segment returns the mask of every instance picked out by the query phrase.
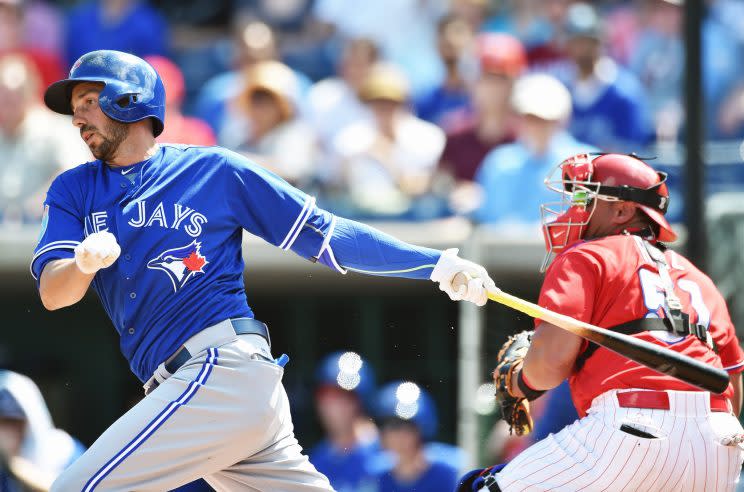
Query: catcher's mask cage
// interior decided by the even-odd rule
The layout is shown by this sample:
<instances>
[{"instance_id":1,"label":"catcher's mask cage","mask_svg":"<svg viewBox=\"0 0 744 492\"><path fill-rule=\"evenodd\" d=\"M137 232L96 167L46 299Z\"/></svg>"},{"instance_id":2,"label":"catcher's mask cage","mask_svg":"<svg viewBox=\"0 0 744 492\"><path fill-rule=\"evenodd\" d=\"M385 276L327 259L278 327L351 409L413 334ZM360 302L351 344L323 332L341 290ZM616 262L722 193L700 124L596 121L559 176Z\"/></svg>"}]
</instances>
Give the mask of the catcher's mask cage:
<instances>
[{"instance_id":1,"label":"catcher's mask cage","mask_svg":"<svg viewBox=\"0 0 744 492\"><path fill-rule=\"evenodd\" d=\"M604 153L586 153L569 157L554 168L544 181L549 190L560 194L560 201L544 203L541 207L541 219L546 249L546 254L540 268L541 273L545 271L555 253L559 253L583 238L586 232L586 228L595 210L598 199L608 201L629 201L637 204L639 208L662 227L669 227L665 220L662 225L656 217L665 214L669 203L665 184L668 174L656 171L658 181L647 188L626 185L612 186L601 183L596 177L595 160L600 157L612 155ZM633 154L621 157L630 157L647 166Z\"/></svg>"}]
</instances>

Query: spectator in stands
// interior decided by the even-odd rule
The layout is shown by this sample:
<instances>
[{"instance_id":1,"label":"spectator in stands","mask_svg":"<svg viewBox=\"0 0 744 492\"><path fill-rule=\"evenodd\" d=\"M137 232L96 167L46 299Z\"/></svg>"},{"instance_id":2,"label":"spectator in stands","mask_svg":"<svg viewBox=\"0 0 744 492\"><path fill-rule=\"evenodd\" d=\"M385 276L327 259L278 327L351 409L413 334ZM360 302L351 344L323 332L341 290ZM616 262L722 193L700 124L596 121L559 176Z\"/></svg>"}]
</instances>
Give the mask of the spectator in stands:
<instances>
[{"instance_id":1,"label":"spectator in stands","mask_svg":"<svg viewBox=\"0 0 744 492\"><path fill-rule=\"evenodd\" d=\"M65 432L54 427L51 416L42 395L34 382L26 376L7 370L0 370L0 456L3 460L0 470L0 490L9 492L23 490L47 491L57 476L86 450L81 443Z\"/></svg>"},{"instance_id":2,"label":"spectator in stands","mask_svg":"<svg viewBox=\"0 0 744 492\"><path fill-rule=\"evenodd\" d=\"M141 57L148 55L166 55L168 50L168 25L162 16L145 2L138 0L93 0L72 9L67 16L66 49L66 61L70 67L82 54L99 49L112 49L131 53Z\"/></svg>"},{"instance_id":3,"label":"spectator in stands","mask_svg":"<svg viewBox=\"0 0 744 492\"><path fill-rule=\"evenodd\" d=\"M447 12L449 2L440 0L391 0L361 1L316 0L314 7L314 15L321 21L334 25L341 36L348 38L365 38L373 40L382 53L382 58L399 66L409 82L411 94L415 97L432 88L442 76L442 70L436 51L436 28L438 20Z\"/></svg>"},{"instance_id":4,"label":"spectator in stands","mask_svg":"<svg viewBox=\"0 0 744 492\"><path fill-rule=\"evenodd\" d=\"M237 103L244 110L247 125L241 142L234 149L248 156L263 166L279 175L294 185L305 188L310 184L315 175L317 159L317 148L315 135L312 128L298 116L299 85L294 73L288 66L276 61L263 61L251 67L246 77L247 85Z\"/></svg>"},{"instance_id":5,"label":"spectator in stands","mask_svg":"<svg viewBox=\"0 0 744 492\"><path fill-rule=\"evenodd\" d=\"M649 0L649 4L643 17L644 25L630 60L630 66L643 83L649 98L656 135L659 140L677 141L684 122L684 113L682 102L685 68L685 50L682 35L683 9L681 1L672 0ZM732 129L727 106L737 83L744 75L741 63L732 63L732 60L741 60L742 46L738 38L740 34L727 27L721 20L723 2L708 2L712 11L703 21L701 55L703 87L705 98L707 132L709 138L730 138Z\"/></svg>"},{"instance_id":6,"label":"spectator in stands","mask_svg":"<svg viewBox=\"0 0 744 492\"><path fill-rule=\"evenodd\" d=\"M309 451L310 460L319 472L323 473L337 492L347 492L366 491L365 485L370 482L371 475L370 466L372 457L378 453L377 429L367 413L376 389L373 371L370 365L355 352L336 352L325 357L316 371L317 388L315 394L316 410L325 435L324 439Z\"/></svg>"},{"instance_id":7,"label":"spectator in stands","mask_svg":"<svg viewBox=\"0 0 744 492\"><path fill-rule=\"evenodd\" d=\"M442 83L426 93L415 101L415 109L418 116L423 119L439 126L447 132L457 127L458 121L469 108L468 83L466 79L467 74L463 74L464 68L467 64L467 58L470 54L474 34L469 25L464 19L450 15L440 20L438 28L438 35L437 44L440 57L445 69L445 75Z\"/></svg>"},{"instance_id":8,"label":"spectator in stands","mask_svg":"<svg viewBox=\"0 0 744 492\"><path fill-rule=\"evenodd\" d=\"M721 107L718 117L718 125L721 136L725 138L740 138L744 137L744 80L730 92L730 93Z\"/></svg>"},{"instance_id":9,"label":"spectator in stands","mask_svg":"<svg viewBox=\"0 0 744 492\"><path fill-rule=\"evenodd\" d=\"M334 144L335 153L343 161L340 176L343 189L348 191L351 208L348 213L364 216L383 218L422 219L441 215L441 206L428 200L430 182L444 146L445 136L442 130L432 124L416 118L406 105L409 97L407 81L397 68L388 64L377 64L372 70L360 88L360 97L371 110L374 119L354 123L339 133Z\"/></svg>"},{"instance_id":10,"label":"spectator in stands","mask_svg":"<svg viewBox=\"0 0 744 492\"><path fill-rule=\"evenodd\" d=\"M20 0L23 7L23 43L26 48L52 54L61 70L64 51L64 15L60 7L47 0Z\"/></svg>"},{"instance_id":11,"label":"spectator in stands","mask_svg":"<svg viewBox=\"0 0 744 492\"><path fill-rule=\"evenodd\" d=\"M641 18L643 26L634 50L629 60L629 65L642 82L647 95L656 137L660 140L676 140L683 122L682 93L685 54L683 42L681 38L682 18L682 9L672 3L661 0L650 0L644 4L644 14Z\"/></svg>"},{"instance_id":12,"label":"spectator in stands","mask_svg":"<svg viewBox=\"0 0 744 492\"><path fill-rule=\"evenodd\" d=\"M246 77L252 66L260 62L278 59L277 40L271 27L264 23L253 20L240 18L235 25L233 35L234 69L214 76L205 83L198 96L194 108L195 115L210 125L221 145L230 148L235 146L242 138L242 127L238 126L237 130L233 131L234 118L241 119L242 108L238 106L231 107L229 103L238 100L247 83ZM294 71L303 93L310 84L309 80L301 73Z\"/></svg>"},{"instance_id":13,"label":"spectator in stands","mask_svg":"<svg viewBox=\"0 0 744 492\"><path fill-rule=\"evenodd\" d=\"M475 215L476 221L518 226L523 225L537 230L540 222L540 205L553 200L551 193L544 185L544 179L554 167L569 155L597 150L592 146L579 142L563 129L571 114L571 97L566 87L553 77L545 74L529 74L518 80L515 84L510 104L519 117L516 124L517 135L516 142L494 148L485 158L476 175L476 181L482 188L483 200ZM520 227L514 232L524 232Z\"/></svg>"},{"instance_id":14,"label":"spectator in stands","mask_svg":"<svg viewBox=\"0 0 744 492\"><path fill-rule=\"evenodd\" d=\"M451 0L450 5L450 14L464 19L469 25L473 32L480 32L483 24L488 14L489 6L489 0Z\"/></svg>"},{"instance_id":15,"label":"spectator in stands","mask_svg":"<svg viewBox=\"0 0 744 492\"><path fill-rule=\"evenodd\" d=\"M313 85L308 93L307 100L308 118L318 134L322 144L327 147L331 144L340 130L360 120L371 118L369 111L359 98L358 94L361 86L368 75L371 67L378 61L379 55L377 48L371 40L363 38L357 38L346 42L338 67L338 76L322 80Z\"/></svg>"},{"instance_id":16,"label":"spectator in stands","mask_svg":"<svg viewBox=\"0 0 744 492\"><path fill-rule=\"evenodd\" d=\"M416 383L397 381L388 384L379 391L376 400L377 404L376 417L380 426L380 439L382 447L391 455L392 467L377 475L377 492L452 492L457 482L458 469L454 464L441 461L434 461L427 456L425 444L435 436L438 422L435 404L430 395Z\"/></svg>"},{"instance_id":17,"label":"spectator in stands","mask_svg":"<svg viewBox=\"0 0 744 492\"><path fill-rule=\"evenodd\" d=\"M510 34L520 40L527 49L542 45L549 41L552 34L551 27L542 10L544 0L512 0L507 7L502 9L498 14L485 21L480 30L488 32L502 32Z\"/></svg>"},{"instance_id":18,"label":"spectator in stands","mask_svg":"<svg viewBox=\"0 0 744 492\"><path fill-rule=\"evenodd\" d=\"M77 129L70 125L69 118L52 113L41 104L38 86L38 77L31 62L17 55L6 55L0 58L0 166L0 221L6 224L37 223L42 217L44 197L51 181L60 171L90 159L89 151L77 134Z\"/></svg>"},{"instance_id":19,"label":"spectator in stands","mask_svg":"<svg viewBox=\"0 0 744 492\"><path fill-rule=\"evenodd\" d=\"M570 127L571 131L577 138L600 148L604 151L625 152L637 151L649 142L652 135L650 128L647 107L641 85L634 75L603 54L602 31L597 13L591 5L584 3L577 3L570 6L567 13L566 30L569 37L567 47L569 56L574 61L575 71L567 82L573 98L573 114Z\"/></svg>"},{"instance_id":20,"label":"spectator in stands","mask_svg":"<svg viewBox=\"0 0 744 492\"><path fill-rule=\"evenodd\" d=\"M472 120L468 125L448 135L440 164L440 172L452 179L455 183L449 198L450 208L458 214L471 213L478 203L478 194L473 182L477 169L491 148L514 141L513 119L509 102L514 80L519 77L526 68L526 53L520 41L510 35L498 33L485 33L478 36L476 46L481 73L472 88Z\"/></svg>"},{"instance_id":21,"label":"spectator in stands","mask_svg":"<svg viewBox=\"0 0 744 492\"><path fill-rule=\"evenodd\" d=\"M155 55L144 58L152 65L161 77L165 88L166 100L165 129L157 140L161 142L210 146L216 143L215 136L210 127L203 121L197 118L185 116L181 111L185 88L183 74L177 65L170 60L162 56Z\"/></svg>"},{"instance_id":22,"label":"spectator in stands","mask_svg":"<svg viewBox=\"0 0 744 492\"><path fill-rule=\"evenodd\" d=\"M549 35L545 41L529 48L527 53L529 66L532 71L546 72L561 80L567 78L566 74L571 74L573 65L567 54L567 50L566 15L572 0L547 0L540 2L541 16L549 23L550 27L548 31Z\"/></svg>"},{"instance_id":23,"label":"spectator in stands","mask_svg":"<svg viewBox=\"0 0 744 492\"><path fill-rule=\"evenodd\" d=\"M23 0L0 0L0 56L15 54L22 56L31 61L41 80L39 90L64 76L63 62L57 52L41 46L34 46L26 43L24 27L29 20L27 16L27 7Z\"/></svg>"}]
</instances>

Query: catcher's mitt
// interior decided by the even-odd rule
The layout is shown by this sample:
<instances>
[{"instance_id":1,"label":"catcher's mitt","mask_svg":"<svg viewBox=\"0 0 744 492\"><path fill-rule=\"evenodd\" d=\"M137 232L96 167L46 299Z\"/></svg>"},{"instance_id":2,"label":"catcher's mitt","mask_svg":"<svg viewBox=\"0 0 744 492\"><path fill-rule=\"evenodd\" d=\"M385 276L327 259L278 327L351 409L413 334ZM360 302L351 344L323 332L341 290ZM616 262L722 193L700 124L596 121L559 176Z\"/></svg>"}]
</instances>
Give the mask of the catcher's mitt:
<instances>
[{"instance_id":1,"label":"catcher's mitt","mask_svg":"<svg viewBox=\"0 0 744 492\"><path fill-rule=\"evenodd\" d=\"M533 422L529 410L529 404L526 398L514 396L515 392L512 389L512 374L519 370L530 345L533 331L523 331L508 338L500 350L497 357L497 365L493 372L493 376L496 389L496 400L501 410L502 418L509 424L510 434L515 431L518 436L529 434L533 428Z\"/></svg>"}]
</instances>

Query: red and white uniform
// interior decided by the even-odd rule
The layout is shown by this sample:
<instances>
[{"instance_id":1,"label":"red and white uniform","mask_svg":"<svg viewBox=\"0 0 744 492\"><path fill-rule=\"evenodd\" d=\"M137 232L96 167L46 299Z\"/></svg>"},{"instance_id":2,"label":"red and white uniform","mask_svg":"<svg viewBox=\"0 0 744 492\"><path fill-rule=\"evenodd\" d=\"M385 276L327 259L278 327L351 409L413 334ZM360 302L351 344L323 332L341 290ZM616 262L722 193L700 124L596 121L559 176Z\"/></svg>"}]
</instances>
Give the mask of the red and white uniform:
<instances>
[{"instance_id":1,"label":"red and white uniform","mask_svg":"<svg viewBox=\"0 0 744 492\"><path fill-rule=\"evenodd\" d=\"M734 491L744 457L744 451L737 443L744 431L728 405L733 393L731 385L723 395L711 395L676 379L653 371L603 348L598 348L570 378L572 397L581 418L560 432L539 442L518 456L497 475L498 484L503 491L579 490L710 491ZM601 327L608 328L645 317L663 317L665 302L664 287L656 265L637 236L616 235L579 243L560 254L547 271L539 302L541 306ZM714 343L715 351L694 335L682 337L666 332L644 332L633 336L661 345L732 373L744 371L744 351L740 348L725 302L710 279L679 254L668 250L665 255L675 292L692 323L706 325ZM644 438L627 432L628 426L648 434ZM638 398L636 390L645 391Z\"/></svg>"}]
</instances>

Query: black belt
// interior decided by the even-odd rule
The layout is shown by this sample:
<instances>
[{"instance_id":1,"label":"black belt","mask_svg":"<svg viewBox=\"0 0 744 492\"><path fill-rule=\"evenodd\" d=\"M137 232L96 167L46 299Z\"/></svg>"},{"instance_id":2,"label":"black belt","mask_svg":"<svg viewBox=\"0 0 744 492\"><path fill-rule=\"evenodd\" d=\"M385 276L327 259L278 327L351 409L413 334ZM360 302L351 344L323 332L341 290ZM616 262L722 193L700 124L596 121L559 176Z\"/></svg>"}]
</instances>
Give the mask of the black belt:
<instances>
[{"instance_id":1,"label":"black belt","mask_svg":"<svg viewBox=\"0 0 744 492\"><path fill-rule=\"evenodd\" d=\"M251 318L236 318L229 320L232 326L236 335L252 334L262 336L267 342L270 349L271 343L268 329L265 323ZM172 358L164 366L169 373L173 374L193 356L184 346L180 348Z\"/></svg>"}]
</instances>

